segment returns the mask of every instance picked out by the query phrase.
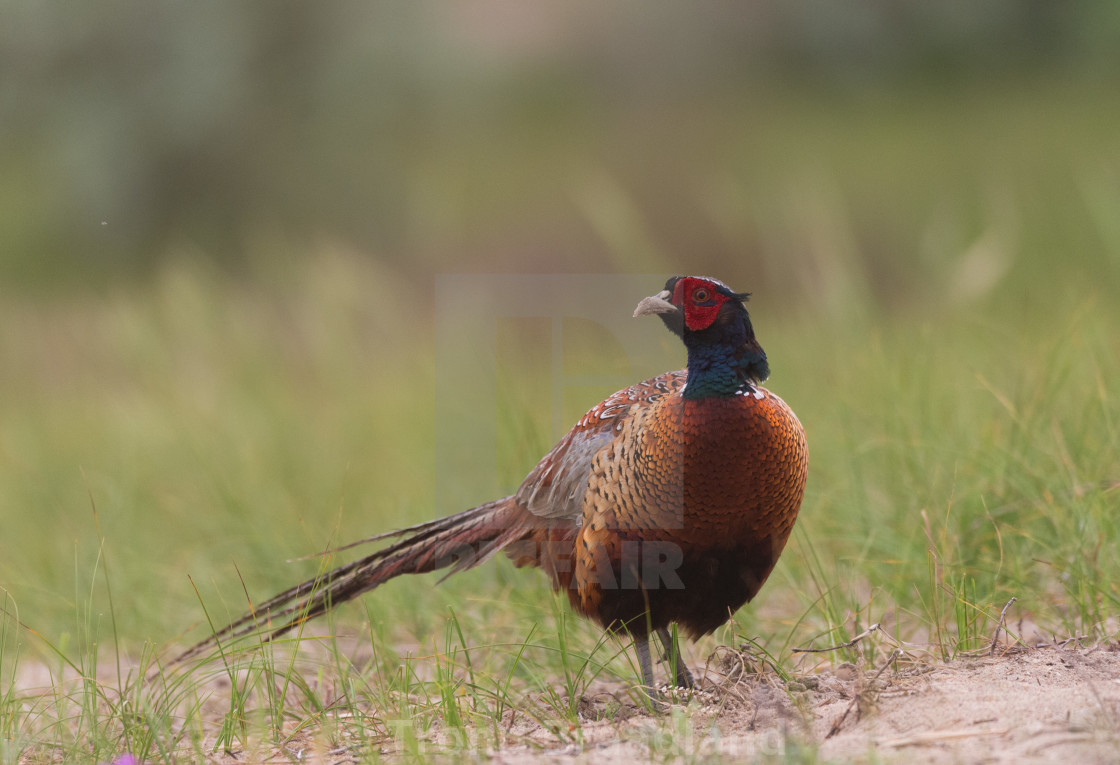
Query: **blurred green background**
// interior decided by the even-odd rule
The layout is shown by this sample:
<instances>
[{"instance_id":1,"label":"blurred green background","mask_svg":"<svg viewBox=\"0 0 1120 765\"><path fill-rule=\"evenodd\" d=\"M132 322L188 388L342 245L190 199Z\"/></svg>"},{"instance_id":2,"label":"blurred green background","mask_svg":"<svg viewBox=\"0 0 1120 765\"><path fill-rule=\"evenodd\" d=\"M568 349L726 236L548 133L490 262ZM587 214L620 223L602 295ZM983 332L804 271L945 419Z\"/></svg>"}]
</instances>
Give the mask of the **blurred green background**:
<instances>
[{"instance_id":1,"label":"blurred green background","mask_svg":"<svg viewBox=\"0 0 1120 765\"><path fill-rule=\"evenodd\" d=\"M709 273L755 295L751 309L775 370L773 384L807 423L814 460L805 525L827 559L858 566L848 583L854 603L882 585L898 603L913 595L911 563L924 577L926 536L917 513L965 503L975 515L943 533L974 543L955 560L992 600L1030 583L1060 593L1065 559L1106 532L1079 523L1038 572L1028 543L1014 572L999 545L1054 537L1042 525L1086 486L1118 479L1115 379L1120 313L1120 4L1100 1L647 3L468 1L453 3L142 2L6 3L0 8L0 583L24 620L54 635L90 602L101 535L125 633L168 641L200 613L186 573L242 611L233 558L257 597L315 570L284 562L337 541L450 512L490 497L465 487L456 507L436 506L434 284L442 274ZM499 424L499 485L515 484L556 436L534 327L521 325L501 337L499 373L509 377ZM595 374L625 375L608 342L586 341ZM366 601L411 612L424 584L403 586ZM1018 514L1001 539L977 519L998 505ZM660 369L681 364L681 349L659 335ZM617 296L620 317L660 285L651 277L646 291ZM1115 510L1115 493L1090 497L1089 519ZM457 602L455 584L422 597ZM602 390L570 405L582 412Z\"/></svg>"},{"instance_id":2,"label":"blurred green background","mask_svg":"<svg viewBox=\"0 0 1120 765\"><path fill-rule=\"evenodd\" d=\"M928 278L988 234L1025 255L1046 254L1066 273L1099 268L1100 227L1113 225L1118 98L1113 97L1120 60L1120 9L1108 1L706 3L697 7L665 3L522 3L494 1L459 3L171 3L5 4L0 31L1 272L6 288L113 285L148 277L171 257L205 257L232 273L284 242L298 254L331 240L421 279L449 270L547 271L662 270L686 261L693 271L725 269L738 262L753 286L819 300L799 279L833 280L823 267L843 265L885 304L932 292ZM986 278L960 292L983 291L1013 255L973 264ZM822 265L820 251L833 248L856 262ZM814 244L805 230L829 224L827 241Z\"/></svg>"}]
</instances>

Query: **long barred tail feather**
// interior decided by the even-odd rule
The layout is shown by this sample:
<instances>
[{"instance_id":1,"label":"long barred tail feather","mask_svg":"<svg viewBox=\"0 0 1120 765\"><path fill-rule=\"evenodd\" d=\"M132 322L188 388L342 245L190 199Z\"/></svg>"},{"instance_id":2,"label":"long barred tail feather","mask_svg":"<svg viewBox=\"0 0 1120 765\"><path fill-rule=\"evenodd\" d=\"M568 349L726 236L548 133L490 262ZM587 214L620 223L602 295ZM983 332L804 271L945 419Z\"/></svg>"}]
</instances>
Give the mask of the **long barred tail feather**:
<instances>
[{"instance_id":1,"label":"long barred tail feather","mask_svg":"<svg viewBox=\"0 0 1120 765\"><path fill-rule=\"evenodd\" d=\"M407 536L409 540L416 540L421 534L434 531L446 530L449 526L460 524L465 517L485 514L479 511L489 511L492 507L506 501L502 499L476 507L458 514L425 522L411 526L379 533L371 536L322 551L291 559L287 562L295 562L321 558L368 544L394 538ZM448 523L453 520L455 524Z\"/></svg>"},{"instance_id":2,"label":"long barred tail feather","mask_svg":"<svg viewBox=\"0 0 1120 765\"><path fill-rule=\"evenodd\" d=\"M402 537L397 541L371 554L296 585L251 608L249 612L174 658L169 665L182 663L224 642L237 640L255 633L267 632L266 641L271 641L293 628L402 574L424 573L443 568L451 568L447 575L476 566L524 535L529 529L524 525L512 522L517 516L513 497L505 497L451 516L369 538L363 542ZM348 549L355 545L347 545L337 550Z\"/></svg>"}]
</instances>

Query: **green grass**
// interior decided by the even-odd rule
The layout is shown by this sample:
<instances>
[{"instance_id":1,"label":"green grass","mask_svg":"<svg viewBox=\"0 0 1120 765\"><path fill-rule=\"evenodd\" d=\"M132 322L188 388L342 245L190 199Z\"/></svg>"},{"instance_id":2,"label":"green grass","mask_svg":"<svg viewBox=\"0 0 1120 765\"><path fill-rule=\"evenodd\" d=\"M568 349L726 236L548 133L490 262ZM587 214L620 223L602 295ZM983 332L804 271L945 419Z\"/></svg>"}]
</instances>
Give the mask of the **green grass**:
<instances>
[{"instance_id":1,"label":"green grass","mask_svg":"<svg viewBox=\"0 0 1120 765\"><path fill-rule=\"evenodd\" d=\"M463 373L463 387L500 385L495 476L449 480L432 447L439 436L431 274L418 275L324 245L301 258L268 259L269 241L236 279L190 257L174 259L149 282L106 291L0 301L0 595L0 760L99 762L125 750L151 760L200 759L212 751L341 750L373 762L381 748L426 759L435 751L474 752L512 743L580 744L584 736L577 703L589 687L629 688L636 681L634 658L550 593L543 576L499 560L435 586L435 576L393 581L296 638L159 674L161 661L247 608L247 604L317 572L323 561L288 561L339 543L465 508L511 488L552 442L555 401L569 423L608 392L582 383L543 404L540 392L554 381L549 324L520 319L499 327L496 380ZM1074 108L1033 111L1013 97L1010 115L978 102L975 134L964 115L908 102L841 111L835 131L822 135L812 113L787 131L767 114L750 114L756 140L771 148L811 147L798 169L760 164L745 142L719 173L699 155L691 189L737 255L674 260L671 270L708 271L754 293L752 315L775 372L769 386L797 410L810 438L810 482L797 532L760 598L715 635L683 650L694 669L719 646L750 644L785 677L828 661L880 666L898 641L936 661L985 650L1006 602L1010 634L1115 639L1120 615L1120 413L1114 380L1120 379L1119 238L1109 213L1119 198L1107 172L1089 163L1115 140ZM679 366L684 352L655 325L646 360L624 368L601 332L572 329L564 359L591 376ZM588 226L610 226L617 270L639 270L633 247L659 235L607 205ZM691 720L687 710L658 721L646 743L652 758L701 757L674 747ZM807 657L794 649L844 644L875 623L885 631L840 651ZM601 173L630 180L622 158ZM542 726L545 737L523 738L525 720ZM642 294L618 296L625 318Z\"/></svg>"},{"instance_id":2,"label":"green grass","mask_svg":"<svg viewBox=\"0 0 1120 765\"><path fill-rule=\"evenodd\" d=\"M365 757L384 747L422 754L437 749L485 750L506 741L510 716L534 719L559 742L580 742L579 698L598 680L625 688L637 677L632 657L552 595L542 576L498 561L435 586L432 576L393 582L336 615L332 629L358 639L302 641L234 653L154 679L148 676L171 651L208 630L245 609L243 584L255 599L315 571L319 561L290 564L284 560L350 538L433 515L423 441L432 435L430 361L406 351L407 337L366 336L360 301L293 306L295 290L278 302L186 268L169 272L150 291L84 306L81 321L56 306L18 308L45 323L69 321L76 334L58 353L99 357L96 384L70 387L71 398L27 386L6 438L5 504L43 511L14 514L4 541L5 617L0 620L0 726L5 756L107 760L116 751L165 760L175 751L205 752L291 746L353 747ZM1016 596L1006 627L1019 638L1019 619L1060 637L1114 638L1119 610L1116 511L1120 432L1109 380L1117 379L1116 326L1107 310L1091 297L1010 329L979 312L946 313L935 321L852 319L823 334L805 317L776 322L755 309L777 372L771 386L796 408L810 435L812 474L799 529L762 597L715 636L685 649L694 666L719 645L754 641L785 674L810 665L792 650L842 644L874 623L937 658L951 659L986 647L1004 603ZM544 452L549 413L509 412L499 438L529 422L527 451ZM875 636L823 659L880 664L892 646ZM191 291L212 296L172 328L173 305ZM324 265L341 282L363 279L362 266L338 261ZM46 685L18 682L19 673L43 666Z\"/></svg>"}]
</instances>

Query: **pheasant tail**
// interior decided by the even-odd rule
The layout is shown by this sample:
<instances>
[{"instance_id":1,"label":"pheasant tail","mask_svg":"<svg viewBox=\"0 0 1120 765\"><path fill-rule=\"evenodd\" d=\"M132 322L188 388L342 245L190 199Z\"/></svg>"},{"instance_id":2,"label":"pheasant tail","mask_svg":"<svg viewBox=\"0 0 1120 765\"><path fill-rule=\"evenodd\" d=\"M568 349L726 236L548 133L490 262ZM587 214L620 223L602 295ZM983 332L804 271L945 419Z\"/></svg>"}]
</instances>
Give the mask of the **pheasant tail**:
<instances>
[{"instance_id":1,"label":"pheasant tail","mask_svg":"<svg viewBox=\"0 0 1120 765\"><path fill-rule=\"evenodd\" d=\"M514 542L534 532L533 524L512 497L505 497L448 517L379 535L366 540L399 539L369 555L303 582L251 608L251 611L176 657L171 663L176 664L194 657L226 640L235 640L257 632L267 632L270 640L342 603L353 599L400 575L425 573L448 568L447 575L477 566Z\"/></svg>"}]
</instances>

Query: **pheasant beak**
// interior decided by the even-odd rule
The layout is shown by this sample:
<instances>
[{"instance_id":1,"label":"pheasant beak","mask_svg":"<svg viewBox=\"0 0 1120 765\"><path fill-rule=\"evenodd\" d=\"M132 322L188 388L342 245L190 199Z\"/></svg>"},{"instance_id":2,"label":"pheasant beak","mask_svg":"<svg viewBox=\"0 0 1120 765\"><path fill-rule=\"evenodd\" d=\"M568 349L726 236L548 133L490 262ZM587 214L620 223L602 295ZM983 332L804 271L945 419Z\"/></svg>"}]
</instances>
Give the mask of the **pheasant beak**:
<instances>
[{"instance_id":1,"label":"pheasant beak","mask_svg":"<svg viewBox=\"0 0 1120 765\"><path fill-rule=\"evenodd\" d=\"M670 302L671 296L668 290L664 290L656 295L644 298L637 306L632 316L636 317L644 315L673 313L680 312L679 308Z\"/></svg>"}]
</instances>

